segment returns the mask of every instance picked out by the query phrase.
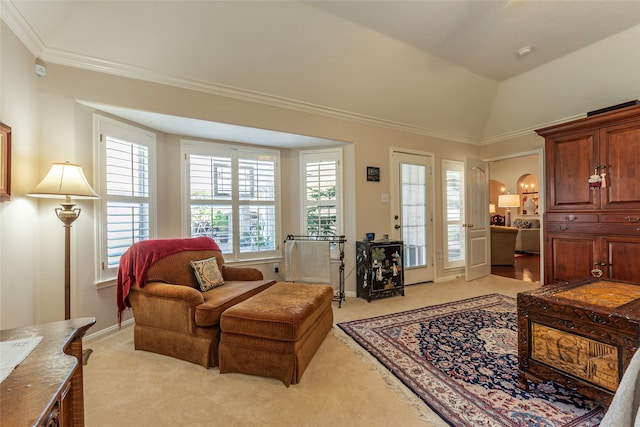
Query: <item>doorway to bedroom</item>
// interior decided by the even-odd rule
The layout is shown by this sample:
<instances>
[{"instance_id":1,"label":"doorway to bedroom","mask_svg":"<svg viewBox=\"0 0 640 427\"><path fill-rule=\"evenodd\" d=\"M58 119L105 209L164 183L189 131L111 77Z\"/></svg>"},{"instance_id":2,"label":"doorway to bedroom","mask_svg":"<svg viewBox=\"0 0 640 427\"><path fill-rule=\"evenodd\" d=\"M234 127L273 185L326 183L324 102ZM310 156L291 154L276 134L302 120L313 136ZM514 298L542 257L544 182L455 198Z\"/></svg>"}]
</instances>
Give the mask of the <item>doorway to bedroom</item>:
<instances>
[{"instance_id":1,"label":"doorway to bedroom","mask_svg":"<svg viewBox=\"0 0 640 427\"><path fill-rule=\"evenodd\" d=\"M512 157L489 160L490 190L490 218L492 226L509 226L518 228L518 236L516 245L514 249L515 260L513 265L491 265L491 274L534 282L541 282L542 270L541 257L543 250L541 237L542 214L544 210L544 181L541 157L543 151L537 150L532 152L524 153ZM518 200L517 207L512 202L510 207L501 206L500 200L502 195L517 195ZM507 225L507 214L510 220Z\"/></svg>"}]
</instances>

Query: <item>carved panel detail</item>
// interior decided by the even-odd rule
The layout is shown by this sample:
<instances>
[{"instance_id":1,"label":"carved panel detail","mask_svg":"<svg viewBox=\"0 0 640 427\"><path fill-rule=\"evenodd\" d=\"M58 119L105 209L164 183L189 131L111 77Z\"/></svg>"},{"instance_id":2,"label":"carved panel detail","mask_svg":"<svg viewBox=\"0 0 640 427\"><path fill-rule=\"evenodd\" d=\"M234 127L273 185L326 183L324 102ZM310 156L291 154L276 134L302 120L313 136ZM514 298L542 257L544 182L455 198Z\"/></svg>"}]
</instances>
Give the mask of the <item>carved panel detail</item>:
<instances>
[{"instance_id":1,"label":"carved panel detail","mask_svg":"<svg viewBox=\"0 0 640 427\"><path fill-rule=\"evenodd\" d=\"M583 379L613 391L617 389L619 376L618 371L618 348L613 346L536 323L532 323L532 337L531 358L559 369L569 374Z\"/></svg>"}]
</instances>

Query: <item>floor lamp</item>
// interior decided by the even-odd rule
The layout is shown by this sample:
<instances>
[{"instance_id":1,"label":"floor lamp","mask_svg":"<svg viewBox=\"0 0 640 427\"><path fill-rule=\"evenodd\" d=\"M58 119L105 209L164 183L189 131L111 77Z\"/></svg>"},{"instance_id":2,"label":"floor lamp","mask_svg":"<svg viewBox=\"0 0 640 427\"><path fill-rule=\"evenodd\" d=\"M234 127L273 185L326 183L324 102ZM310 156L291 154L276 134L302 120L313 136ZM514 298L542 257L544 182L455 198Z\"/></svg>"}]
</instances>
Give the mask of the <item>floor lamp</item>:
<instances>
[{"instance_id":1,"label":"floor lamp","mask_svg":"<svg viewBox=\"0 0 640 427\"><path fill-rule=\"evenodd\" d=\"M511 226L511 208L520 208L520 196L517 194L503 194L498 196L498 207L507 209L506 213L506 217L505 226Z\"/></svg>"},{"instance_id":2,"label":"floor lamp","mask_svg":"<svg viewBox=\"0 0 640 427\"><path fill-rule=\"evenodd\" d=\"M66 200L61 203L62 208L56 208L55 211L58 218L63 222L65 230L65 320L70 319L70 231L71 225L79 216L82 209L74 207L75 203L71 202L71 197L82 199L96 199L100 196L95 192L87 181L80 165L64 162L66 163L54 163L45 177L28 195L33 197L50 198L63 198Z\"/></svg>"}]
</instances>

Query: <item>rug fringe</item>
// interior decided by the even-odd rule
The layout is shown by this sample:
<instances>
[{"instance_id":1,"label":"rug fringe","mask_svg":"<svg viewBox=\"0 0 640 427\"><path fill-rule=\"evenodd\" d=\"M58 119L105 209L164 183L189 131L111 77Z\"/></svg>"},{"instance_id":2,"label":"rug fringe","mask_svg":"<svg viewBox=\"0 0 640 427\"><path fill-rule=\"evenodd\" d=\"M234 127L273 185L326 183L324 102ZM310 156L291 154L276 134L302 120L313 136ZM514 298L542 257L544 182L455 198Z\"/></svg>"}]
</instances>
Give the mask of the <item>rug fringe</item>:
<instances>
[{"instance_id":1,"label":"rug fringe","mask_svg":"<svg viewBox=\"0 0 640 427\"><path fill-rule=\"evenodd\" d=\"M417 396L407 387L390 371L380 363L377 359L364 349L339 327L334 327L332 330L334 336L363 359L370 367L376 371L393 390L399 392L417 411L420 418L434 426L448 425L439 417Z\"/></svg>"}]
</instances>

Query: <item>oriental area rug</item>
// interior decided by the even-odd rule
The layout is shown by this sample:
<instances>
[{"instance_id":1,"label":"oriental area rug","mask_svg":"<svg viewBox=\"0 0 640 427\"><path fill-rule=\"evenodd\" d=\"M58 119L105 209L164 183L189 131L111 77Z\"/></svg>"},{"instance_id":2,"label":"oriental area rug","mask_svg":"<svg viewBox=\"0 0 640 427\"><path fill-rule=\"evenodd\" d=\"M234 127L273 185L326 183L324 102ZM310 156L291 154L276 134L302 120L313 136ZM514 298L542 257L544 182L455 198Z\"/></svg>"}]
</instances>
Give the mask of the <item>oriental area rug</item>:
<instances>
[{"instance_id":1,"label":"oriental area rug","mask_svg":"<svg viewBox=\"0 0 640 427\"><path fill-rule=\"evenodd\" d=\"M446 422L453 426L530 426L549 427L598 426L604 411L594 402L553 382L537 384L530 382L528 392L518 388L517 331L516 299L498 293L479 297L387 315L337 324L341 329L381 363Z\"/></svg>"}]
</instances>

